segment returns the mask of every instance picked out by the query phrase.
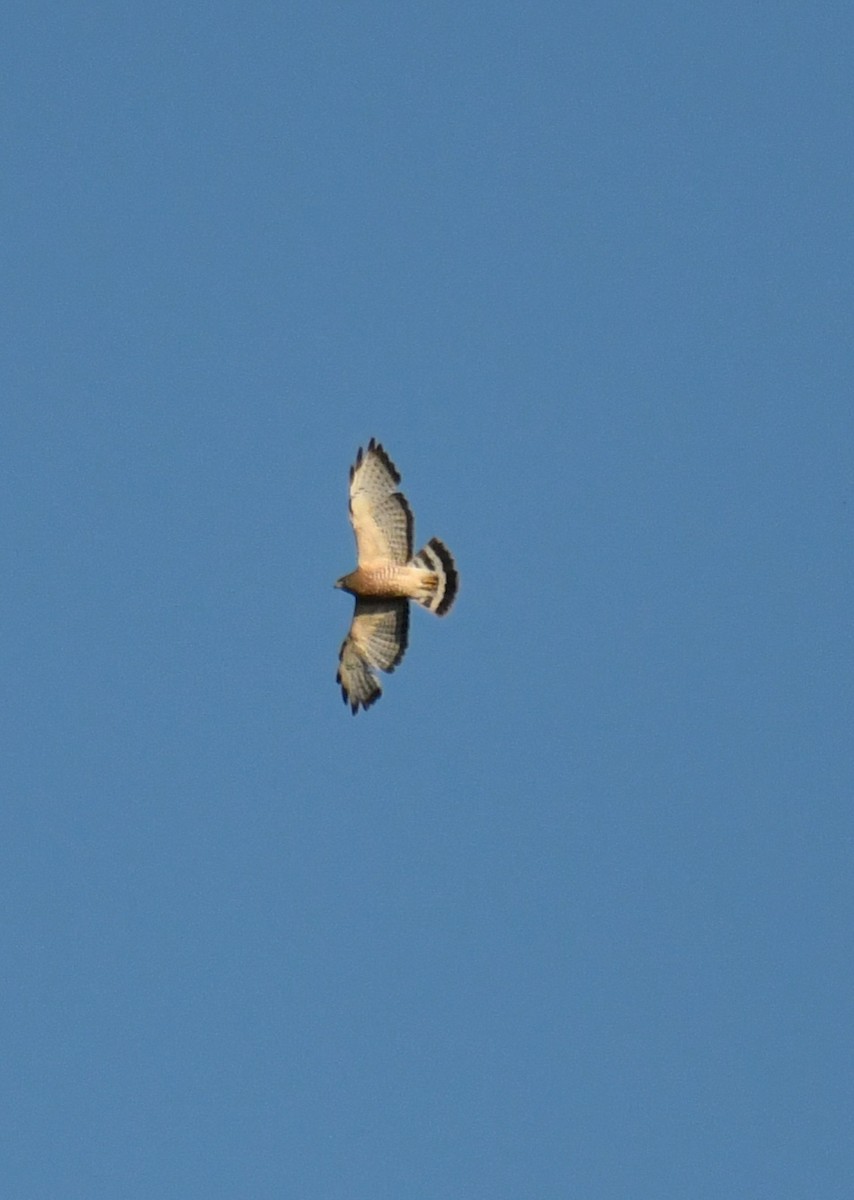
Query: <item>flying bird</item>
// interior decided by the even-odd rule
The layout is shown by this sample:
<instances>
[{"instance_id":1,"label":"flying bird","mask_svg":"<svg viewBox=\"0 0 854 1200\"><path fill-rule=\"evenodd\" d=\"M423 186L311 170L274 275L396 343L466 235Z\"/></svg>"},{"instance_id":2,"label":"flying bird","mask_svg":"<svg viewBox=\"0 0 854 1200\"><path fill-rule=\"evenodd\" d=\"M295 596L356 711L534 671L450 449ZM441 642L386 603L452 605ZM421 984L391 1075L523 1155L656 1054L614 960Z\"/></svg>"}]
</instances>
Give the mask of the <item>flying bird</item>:
<instances>
[{"instance_id":1,"label":"flying bird","mask_svg":"<svg viewBox=\"0 0 854 1200\"><path fill-rule=\"evenodd\" d=\"M397 489L401 476L383 446L372 438L364 454L361 447L350 471L349 510L357 547L357 569L337 580L335 585L356 597L352 623L340 650L337 680L353 714L372 705L382 693L375 671L392 672L402 659L408 644L409 600L414 600L441 617L449 612L458 591L458 575L452 554L440 539L433 538L413 556L414 518L405 496Z\"/></svg>"}]
</instances>

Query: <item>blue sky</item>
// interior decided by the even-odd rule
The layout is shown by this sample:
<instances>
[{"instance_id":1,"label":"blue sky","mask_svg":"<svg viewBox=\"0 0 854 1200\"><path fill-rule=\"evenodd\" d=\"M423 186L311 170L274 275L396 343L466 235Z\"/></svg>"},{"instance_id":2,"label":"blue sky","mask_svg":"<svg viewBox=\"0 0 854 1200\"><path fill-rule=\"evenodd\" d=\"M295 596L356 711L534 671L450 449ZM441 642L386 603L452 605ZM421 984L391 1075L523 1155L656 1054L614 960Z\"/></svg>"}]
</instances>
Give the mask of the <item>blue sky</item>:
<instances>
[{"instance_id":1,"label":"blue sky","mask_svg":"<svg viewBox=\"0 0 854 1200\"><path fill-rule=\"evenodd\" d=\"M63 1197L526 1200L845 1197L852 1177L852 518L852 19L848 5L270 4L7 4L3 16L3 574L2 945L0 1187L15 1200ZM413 612L410 651L371 712L350 716L333 679L352 604L331 583L354 564L345 481L358 445L379 437L401 469L420 538L445 538L461 567L461 597L447 621Z\"/></svg>"}]
</instances>

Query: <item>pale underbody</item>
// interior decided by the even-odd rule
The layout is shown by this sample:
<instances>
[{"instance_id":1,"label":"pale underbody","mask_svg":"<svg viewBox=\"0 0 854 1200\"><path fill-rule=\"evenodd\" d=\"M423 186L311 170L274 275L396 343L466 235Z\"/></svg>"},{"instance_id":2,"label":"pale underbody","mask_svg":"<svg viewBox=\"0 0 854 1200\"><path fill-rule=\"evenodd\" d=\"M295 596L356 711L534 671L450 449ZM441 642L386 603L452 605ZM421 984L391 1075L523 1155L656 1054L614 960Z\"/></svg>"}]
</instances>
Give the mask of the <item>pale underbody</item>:
<instances>
[{"instance_id":1,"label":"pale underbody","mask_svg":"<svg viewBox=\"0 0 854 1200\"><path fill-rule=\"evenodd\" d=\"M335 586L358 596L377 599L384 598L401 598L416 599L426 591L435 592L438 585L438 578L436 574L418 567L407 564L405 565L385 565L375 568L361 566L336 582Z\"/></svg>"}]
</instances>

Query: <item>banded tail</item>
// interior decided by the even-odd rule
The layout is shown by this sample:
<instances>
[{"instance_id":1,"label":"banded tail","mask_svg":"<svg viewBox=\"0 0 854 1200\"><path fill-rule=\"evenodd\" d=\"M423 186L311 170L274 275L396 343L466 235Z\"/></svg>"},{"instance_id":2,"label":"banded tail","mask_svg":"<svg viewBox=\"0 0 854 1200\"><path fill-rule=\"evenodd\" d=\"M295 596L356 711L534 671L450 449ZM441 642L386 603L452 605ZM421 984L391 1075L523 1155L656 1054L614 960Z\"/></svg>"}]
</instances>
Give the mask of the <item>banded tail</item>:
<instances>
[{"instance_id":1,"label":"banded tail","mask_svg":"<svg viewBox=\"0 0 854 1200\"><path fill-rule=\"evenodd\" d=\"M410 565L429 573L424 576L423 581L413 599L440 617L448 613L456 597L459 584L459 579L455 563L450 551L440 539L432 538L410 561Z\"/></svg>"}]
</instances>

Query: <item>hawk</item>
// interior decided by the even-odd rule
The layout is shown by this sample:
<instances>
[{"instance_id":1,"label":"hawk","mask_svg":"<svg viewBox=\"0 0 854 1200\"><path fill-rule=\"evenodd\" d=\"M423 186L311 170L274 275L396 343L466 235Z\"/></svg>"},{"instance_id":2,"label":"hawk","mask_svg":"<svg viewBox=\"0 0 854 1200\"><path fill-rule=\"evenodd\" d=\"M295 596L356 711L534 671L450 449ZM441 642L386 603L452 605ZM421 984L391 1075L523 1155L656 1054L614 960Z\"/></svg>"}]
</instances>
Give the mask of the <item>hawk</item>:
<instances>
[{"instance_id":1,"label":"hawk","mask_svg":"<svg viewBox=\"0 0 854 1200\"><path fill-rule=\"evenodd\" d=\"M402 659L407 648L410 599L442 617L450 610L458 591L458 576L453 556L441 540L433 538L413 556L413 516L405 496L397 489L401 476L382 445L372 438L364 454L361 448L350 471L349 510L356 541L357 569L337 580L335 585L356 597L352 623L340 650L337 682L341 685L344 702L350 705L353 714L370 707L382 693L375 671L392 672Z\"/></svg>"}]
</instances>

